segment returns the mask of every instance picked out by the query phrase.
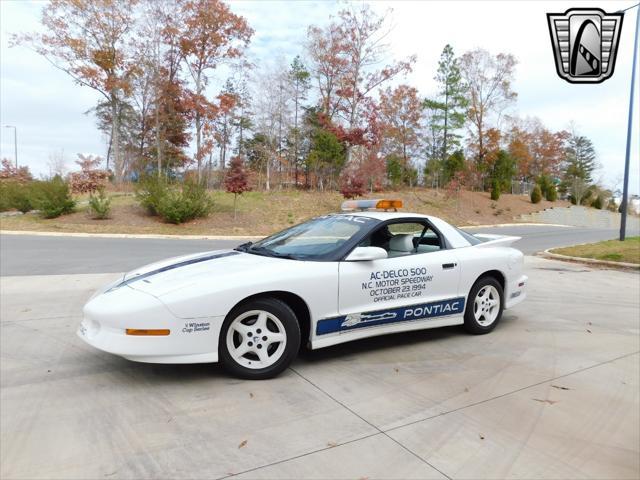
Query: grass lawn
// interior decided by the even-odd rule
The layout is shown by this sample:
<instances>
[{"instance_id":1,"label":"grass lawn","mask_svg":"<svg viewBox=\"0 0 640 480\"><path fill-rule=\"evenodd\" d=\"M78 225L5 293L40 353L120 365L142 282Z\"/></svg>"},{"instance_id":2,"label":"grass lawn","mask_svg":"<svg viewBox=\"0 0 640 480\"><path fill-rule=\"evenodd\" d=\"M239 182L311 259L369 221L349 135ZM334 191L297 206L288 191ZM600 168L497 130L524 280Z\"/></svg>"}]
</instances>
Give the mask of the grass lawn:
<instances>
[{"instance_id":1,"label":"grass lawn","mask_svg":"<svg viewBox=\"0 0 640 480\"><path fill-rule=\"evenodd\" d=\"M640 264L640 237L627 237L623 243L618 240L606 241L595 243L555 249L551 250L552 253L571 256L611 261Z\"/></svg>"},{"instance_id":2,"label":"grass lawn","mask_svg":"<svg viewBox=\"0 0 640 480\"><path fill-rule=\"evenodd\" d=\"M209 216L178 225L164 223L157 217L150 216L138 204L132 192L116 191L107 192L112 199L111 218L104 220L91 219L87 211L87 196L79 197L76 212L53 219L44 219L33 213L24 215L0 217L0 230L64 232L187 235L213 235L264 236L319 215L339 211L343 198L339 192L309 192L290 190L274 190L269 192L261 191L247 192L238 197L238 211L235 220L233 212L233 195L222 191L210 191L215 206ZM368 198L398 198L404 201L403 211L434 215L456 225L509 223L517 220L520 214L541 210L548 207L564 207L569 203L560 201L552 203L544 201L535 205L530 202L528 196L503 194L498 201L492 201L487 192L462 191L456 196L448 196L446 191L419 188L414 190L392 191L369 194Z\"/></svg>"}]
</instances>

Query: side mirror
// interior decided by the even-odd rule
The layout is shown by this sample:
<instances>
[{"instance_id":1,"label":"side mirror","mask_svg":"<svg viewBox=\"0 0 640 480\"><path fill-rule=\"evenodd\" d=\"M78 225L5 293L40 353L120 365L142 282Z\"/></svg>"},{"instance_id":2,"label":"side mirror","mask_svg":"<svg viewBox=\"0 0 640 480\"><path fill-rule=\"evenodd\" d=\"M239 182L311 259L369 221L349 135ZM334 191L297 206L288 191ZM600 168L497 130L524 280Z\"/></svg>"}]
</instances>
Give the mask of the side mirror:
<instances>
[{"instance_id":1,"label":"side mirror","mask_svg":"<svg viewBox=\"0 0 640 480\"><path fill-rule=\"evenodd\" d=\"M379 247L357 247L344 259L347 261L369 261L381 259L384 259L388 257L387 251Z\"/></svg>"}]
</instances>

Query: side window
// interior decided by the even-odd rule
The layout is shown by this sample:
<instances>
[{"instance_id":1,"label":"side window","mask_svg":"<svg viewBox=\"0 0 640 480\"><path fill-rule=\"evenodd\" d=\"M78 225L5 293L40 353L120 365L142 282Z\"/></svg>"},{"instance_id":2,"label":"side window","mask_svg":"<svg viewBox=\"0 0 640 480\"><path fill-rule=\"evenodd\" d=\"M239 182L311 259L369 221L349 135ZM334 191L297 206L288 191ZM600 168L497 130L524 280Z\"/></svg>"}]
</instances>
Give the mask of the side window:
<instances>
[{"instance_id":1,"label":"side window","mask_svg":"<svg viewBox=\"0 0 640 480\"><path fill-rule=\"evenodd\" d=\"M439 250L443 247L443 243L439 235L426 224L418 222L399 222L381 227L376 230L359 245L362 246L375 246L385 249L388 253L388 257L396 257L417 254L426 253Z\"/></svg>"}]
</instances>

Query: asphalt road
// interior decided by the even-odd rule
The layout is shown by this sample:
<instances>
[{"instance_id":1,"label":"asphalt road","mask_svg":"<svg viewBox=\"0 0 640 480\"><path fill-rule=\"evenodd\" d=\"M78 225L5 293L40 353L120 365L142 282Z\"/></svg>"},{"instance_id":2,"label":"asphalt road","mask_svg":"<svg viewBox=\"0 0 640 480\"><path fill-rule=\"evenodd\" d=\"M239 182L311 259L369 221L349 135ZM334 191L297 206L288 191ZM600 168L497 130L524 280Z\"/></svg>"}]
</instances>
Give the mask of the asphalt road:
<instances>
[{"instance_id":1,"label":"asphalt road","mask_svg":"<svg viewBox=\"0 0 640 480\"><path fill-rule=\"evenodd\" d=\"M165 258L202 251L234 247L244 240L203 240L112 238L47 236L29 235L0 235L0 276L99 273L124 272L145 264ZM492 233L523 236L521 240L514 245L526 254L532 254L549 248L616 238L619 232L613 230L593 229L577 227L536 226L519 226L470 229L472 233Z\"/></svg>"}]
</instances>

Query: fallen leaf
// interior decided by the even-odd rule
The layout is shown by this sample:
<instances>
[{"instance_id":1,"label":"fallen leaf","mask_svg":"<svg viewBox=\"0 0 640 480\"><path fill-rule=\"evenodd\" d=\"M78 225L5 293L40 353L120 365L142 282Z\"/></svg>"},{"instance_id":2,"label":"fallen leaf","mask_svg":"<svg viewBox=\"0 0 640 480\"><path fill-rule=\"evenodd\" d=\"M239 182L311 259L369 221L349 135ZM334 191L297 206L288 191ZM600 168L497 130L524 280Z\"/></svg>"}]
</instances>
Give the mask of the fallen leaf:
<instances>
[{"instance_id":1,"label":"fallen leaf","mask_svg":"<svg viewBox=\"0 0 640 480\"><path fill-rule=\"evenodd\" d=\"M485 438L482 434L479 434L479 438L482 440L486 439Z\"/></svg>"},{"instance_id":2,"label":"fallen leaf","mask_svg":"<svg viewBox=\"0 0 640 480\"><path fill-rule=\"evenodd\" d=\"M554 388L562 390L571 390L570 388L562 386L555 385L551 385L552 388Z\"/></svg>"},{"instance_id":3,"label":"fallen leaf","mask_svg":"<svg viewBox=\"0 0 640 480\"><path fill-rule=\"evenodd\" d=\"M238 446L238 449L245 447L247 444L247 440L243 440Z\"/></svg>"},{"instance_id":4,"label":"fallen leaf","mask_svg":"<svg viewBox=\"0 0 640 480\"><path fill-rule=\"evenodd\" d=\"M533 398L533 400L539 402L544 403L548 403L546 404L552 405L558 402L559 401L555 401L547 399L541 399Z\"/></svg>"},{"instance_id":5,"label":"fallen leaf","mask_svg":"<svg viewBox=\"0 0 640 480\"><path fill-rule=\"evenodd\" d=\"M249 394L250 398L254 398L254 394L250 392Z\"/></svg>"},{"instance_id":6,"label":"fallen leaf","mask_svg":"<svg viewBox=\"0 0 640 480\"><path fill-rule=\"evenodd\" d=\"M465 387L464 390L465 392L469 392L469 388L467 387Z\"/></svg>"},{"instance_id":7,"label":"fallen leaf","mask_svg":"<svg viewBox=\"0 0 640 480\"><path fill-rule=\"evenodd\" d=\"M399 369L398 368L394 368L395 372L398 373L399 371Z\"/></svg>"},{"instance_id":8,"label":"fallen leaf","mask_svg":"<svg viewBox=\"0 0 640 480\"><path fill-rule=\"evenodd\" d=\"M592 333L591 330L588 329L586 330L588 333Z\"/></svg>"},{"instance_id":9,"label":"fallen leaf","mask_svg":"<svg viewBox=\"0 0 640 480\"><path fill-rule=\"evenodd\" d=\"M331 448L336 447L337 445L337 443L332 441L328 442L327 441L327 446Z\"/></svg>"}]
</instances>

